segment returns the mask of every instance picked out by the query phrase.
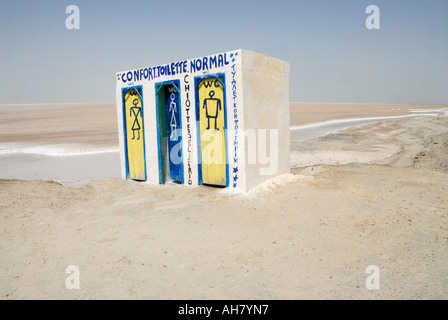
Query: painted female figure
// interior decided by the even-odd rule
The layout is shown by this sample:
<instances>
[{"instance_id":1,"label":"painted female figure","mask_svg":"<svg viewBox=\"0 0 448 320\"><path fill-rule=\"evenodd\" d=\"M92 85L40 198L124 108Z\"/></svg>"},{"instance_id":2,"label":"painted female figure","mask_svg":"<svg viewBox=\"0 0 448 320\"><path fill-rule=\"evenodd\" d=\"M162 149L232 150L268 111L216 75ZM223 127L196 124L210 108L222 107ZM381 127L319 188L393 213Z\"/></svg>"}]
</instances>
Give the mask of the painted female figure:
<instances>
[{"instance_id":1,"label":"painted female figure","mask_svg":"<svg viewBox=\"0 0 448 320\"><path fill-rule=\"evenodd\" d=\"M135 138L135 131L139 132L138 133L138 137L137 140L141 139L140 138L140 131L141 127L138 120L138 117L141 112L141 107L136 105L139 103L139 99L135 99L134 98L133 103L134 106L130 108L130 116L134 115L134 120L131 130L132 128L133 134L133 141Z\"/></svg>"}]
</instances>

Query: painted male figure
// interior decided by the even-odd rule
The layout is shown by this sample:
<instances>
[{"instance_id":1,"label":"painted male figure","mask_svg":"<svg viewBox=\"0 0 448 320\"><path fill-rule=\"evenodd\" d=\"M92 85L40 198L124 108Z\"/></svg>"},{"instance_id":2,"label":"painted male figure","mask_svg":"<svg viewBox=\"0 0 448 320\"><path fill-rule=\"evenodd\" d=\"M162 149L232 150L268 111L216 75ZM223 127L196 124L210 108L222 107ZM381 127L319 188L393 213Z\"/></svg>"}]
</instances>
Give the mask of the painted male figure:
<instances>
[{"instance_id":1,"label":"painted male figure","mask_svg":"<svg viewBox=\"0 0 448 320\"><path fill-rule=\"evenodd\" d=\"M209 93L209 98L204 99L204 103L203 108L205 108L206 112L206 116L208 121L208 125L207 130L210 129L210 118L214 119L214 128L215 130L219 130L217 127L217 123L218 111L222 109L221 103L221 99L213 98L215 94L215 90L211 90Z\"/></svg>"}]
</instances>

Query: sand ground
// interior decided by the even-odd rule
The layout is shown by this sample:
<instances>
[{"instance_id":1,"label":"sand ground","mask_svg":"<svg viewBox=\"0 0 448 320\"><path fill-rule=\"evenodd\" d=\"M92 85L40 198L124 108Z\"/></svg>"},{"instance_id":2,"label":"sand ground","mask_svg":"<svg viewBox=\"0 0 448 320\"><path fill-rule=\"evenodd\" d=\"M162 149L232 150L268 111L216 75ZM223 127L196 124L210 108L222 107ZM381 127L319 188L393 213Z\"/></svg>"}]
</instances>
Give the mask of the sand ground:
<instances>
[{"instance_id":1,"label":"sand ground","mask_svg":"<svg viewBox=\"0 0 448 320\"><path fill-rule=\"evenodd\" d=\"M68 186L49 181L0 180L0 299L448 299L448 293L448 157L448 116L377 124L347 130L291 145L291 174L261 186L248 194L234 194L210 187L180 188L176 185L152 186L130 181L104 179L85 184ZM67 290L65 283L67 278L66 269L68 265L77 265L80 271L80 290ZM368 290L365 285L367 277L366 267L376 265L380 272L380 289Z\"/></svg>"}]
</instances>

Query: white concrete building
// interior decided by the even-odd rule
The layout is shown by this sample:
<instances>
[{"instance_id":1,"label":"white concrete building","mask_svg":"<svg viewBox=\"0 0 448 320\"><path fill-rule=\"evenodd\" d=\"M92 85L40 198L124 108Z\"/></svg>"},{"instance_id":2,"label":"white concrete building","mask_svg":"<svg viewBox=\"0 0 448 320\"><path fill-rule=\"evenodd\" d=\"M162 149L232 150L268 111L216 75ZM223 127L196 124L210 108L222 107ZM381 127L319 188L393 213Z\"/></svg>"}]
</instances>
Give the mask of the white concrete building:
<instances>
[{"instance_id":1,"label":"white concrete building","mask_svg":"<svg viewBox=\"0 0 448 320\"><path fill-rule=\"evenodd\" d=\"M246 50L236 50L228 52L170 63L154 67L148 67L120 72L116 76L116 94L122 178L145 181L152 184L161 184L171 181L188 186L207 185L221 186L246 191L267 179L290 172L289 159L290 140L289 121L289 63Z\"/></svg>"}]
</instances>

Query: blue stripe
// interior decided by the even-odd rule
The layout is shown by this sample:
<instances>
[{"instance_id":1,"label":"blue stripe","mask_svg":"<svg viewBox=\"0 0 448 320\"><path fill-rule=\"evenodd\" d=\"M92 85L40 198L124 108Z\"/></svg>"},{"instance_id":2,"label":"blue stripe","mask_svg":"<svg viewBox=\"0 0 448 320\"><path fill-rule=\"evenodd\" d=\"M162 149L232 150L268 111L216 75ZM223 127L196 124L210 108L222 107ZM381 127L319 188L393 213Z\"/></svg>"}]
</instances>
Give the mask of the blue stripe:
<instances>
[{"instance_id":1,"label":"blue stripe","mask_svg":"<svg viewBox=\"0 0 448 320\"><path fill-rule=\"evenodd\" d=\"M161 133L159 130L159 102L159 97L158 93L156 93L156 118L157 135L158 155L158 164L159 180L159 184L164 184L163 175L163 162L162 158L161 141L162 140ZM158 84L155 84L155 86L156 92L159 92L156 90L160 89L161 85L158 89Z\"/></svg>"}]
</instances>

